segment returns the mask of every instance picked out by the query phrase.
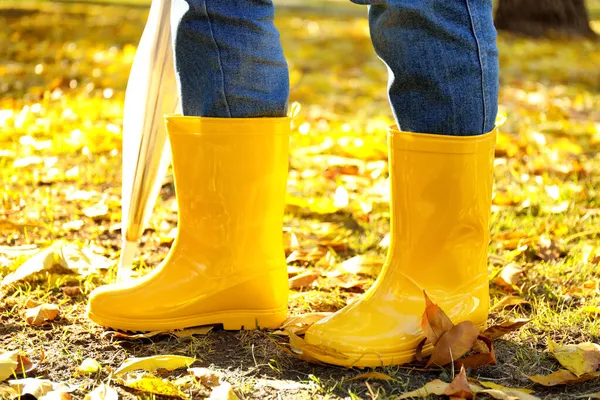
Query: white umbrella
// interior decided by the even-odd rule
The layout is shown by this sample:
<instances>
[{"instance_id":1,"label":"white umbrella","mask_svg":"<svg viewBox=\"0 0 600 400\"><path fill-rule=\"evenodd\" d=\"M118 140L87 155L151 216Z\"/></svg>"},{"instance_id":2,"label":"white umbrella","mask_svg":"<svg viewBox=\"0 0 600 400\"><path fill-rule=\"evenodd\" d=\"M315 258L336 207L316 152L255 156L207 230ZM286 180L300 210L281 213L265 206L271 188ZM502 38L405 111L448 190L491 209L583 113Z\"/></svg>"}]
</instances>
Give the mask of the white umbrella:
<instances>
[{"instance_id":1,"label":"white umbrella","mask_svg":"<svg viewBox=\"0 0 600 400\"><path fill-rule=\"evenodd\" d=\"M174 113L179 107L173 58L170 17L171 0L152 0L148 19L132 65L125 96L123 127L122 224L123 246L117 276L119 282L131 277L131 266L137 250L138 244L155 203L170 160L170 152L163 115Z\"/></svg>"}]
</instances>

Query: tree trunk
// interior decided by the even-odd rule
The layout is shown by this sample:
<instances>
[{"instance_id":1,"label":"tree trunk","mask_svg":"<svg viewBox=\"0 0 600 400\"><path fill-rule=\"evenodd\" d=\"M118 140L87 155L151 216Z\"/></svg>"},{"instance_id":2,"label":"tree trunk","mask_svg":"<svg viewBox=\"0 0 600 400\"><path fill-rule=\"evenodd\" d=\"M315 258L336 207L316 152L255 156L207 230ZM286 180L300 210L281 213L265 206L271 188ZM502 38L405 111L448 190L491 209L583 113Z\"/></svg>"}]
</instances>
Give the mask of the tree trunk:
<instances>
[{"instance_id":1,"label":"tree trunk","mask_svg":"<svg viewBox=\"0 0 600 400\"><path fill-rule=\"evenodd\" d=\"M495 24L497 29L532 36L562 35L575 36L596 36L595 32L590 28L589 19L585 5L585 0L500 0L495 17Z\"/></svg>"}]
</instances>

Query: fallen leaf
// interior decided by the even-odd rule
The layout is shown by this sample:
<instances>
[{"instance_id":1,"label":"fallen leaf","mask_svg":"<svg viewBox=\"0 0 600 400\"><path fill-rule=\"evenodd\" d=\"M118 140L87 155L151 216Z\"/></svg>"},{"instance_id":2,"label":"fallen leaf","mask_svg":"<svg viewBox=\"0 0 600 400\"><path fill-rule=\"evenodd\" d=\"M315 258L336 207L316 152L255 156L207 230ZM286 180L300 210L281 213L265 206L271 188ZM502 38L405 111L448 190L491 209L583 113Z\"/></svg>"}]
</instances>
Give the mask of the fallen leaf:
<instances>
[{"instance_id":1,"label":"fallen leaf","mask_svg":"<svg viewBox=\"0 0 600 400\"><path fill-rule=\"evenodd\" d=\"M596 372L588 374L585 374L579 377L567 370L562 370L562 369L548 375L544 375L526 376L531 380L536 383L540 384L544 386L552 386L565 384L576 383L587 381L595 378L600 377L600 372Z\"/></svg>"},{"instance_id":2,"label":"fallen leaf","mask_svg":"<svg viewBox=\"0 0 600 400\"><path fill-rule=\"evenodd\" d=\"M434 346L433 352L426 366L434 365L443 366L457 360L469 351L474 345L479 335L479 328L469 321L465 321L453 327L447 332L443 334Z\"/></svg>"},{"instance_id":3,"label":"fallen leaf","mask_svg":"<svg viewBox=\"0 0 600 400\"><path fill-rule=\"evenodd\" d=\"M318 272L312 270L296 276L290 279L289 280L289 288L295 290L303 288L308 287L322 275Z\"/></svg>"},{"instance_id":4,"label":"fallen leaf","mask_svg":"<svg viewBox=\"0 0 600 400\"><path fill-rule=\"evenodd\" d=\"M224 382L218 386L213 389L210 395L206 400L239 400L239 397L235 393L230 383Z\"/></svg>"},{"instance_id":5,"label":"fallen leaf","mask_svg":"<svg viewBox=\"0 0 600 400\"><path fill-rule=\"evenodd\" d=\"M477 392L477 394L485 394L495 399L502 400L540 400L540 398L532 395L515 390L485 389L487 390L482 390Z\"/></svg>"},{"instance_id":6,"label":"fallen leaf","mask_svg":"<svg viewBox=\"0 0 600 400\"><path fill-rule=\"evenodd\" d=\"M179 368L188 367L197 360L195 358L175 355L158 355L156 356L138 358L130 358L124 361L118 369L114 373L115 376L119 376L131 371L138 370L144 370L150 372L155 371L159 369L174 370Z\"/></svg>"},{"instance_id":7,"label":"fallen leaf","mask_svg":"<svg viewBox=\"0 0 600 400\"><path fill-rule=\"evenodd\" d=\"M501 270L499 275L494 282L508 291L514 291L514 288L518 283L523 273L523 267L515 263L510 263Z\"/></svg>"},{"instance_id":8,"label":"fallen leaf","mask_svg":"<svg viewBox=\"0 0 600 400\"><path fill-rule=\"evenodd\" d=\"M149 338L157 335L167 333L164 331L153 331L144 333L136 334L131 334L123 332L115 331L104 331L101 336L103 337L110 336L114 338L133 339L140 339Z\"/></svg>"},{"instance_id":9,"label":"fallen leaf","mask_svg":"<svg viewBox=\"0 0 600 400\"><path fill-rule=\"evenodd\" d=\"M600 365L600 345L588 342L575 345L567 345L561 346L548 339L548 346L549 350L555 357L563 367L570 371L578 377L596 371Z\"/></svg>"},{"instance_id":10,"label":"fallen leaf","mask_svg":"<svg viewBox=\"0 0 600 400\"><path fill-rule=\"evenodd\" d=\"M0 386L0 399L12 399L16 397L18 397L18 393L16 390L9 386Z\"/></svg>"},{"instance_id":11,"label":"fallen leaf","mask_svg":"<svg viewBox=\"0 0 600 400\"><path fill-rule=\"evenodd\" d=\"M582 312L589 315L592 318L596 318L600 316L600 307L598 306L585 306L581 309L581 313Z\"/></svg>"},{"instance_id":12,"label":"fallen leaf","mask_svg":"<svg viewBox=\"0 0 600 400\"><path fill-rule=\"evenodd\" d=\"M456 367L463 367L469 369L474 369L489 365L495 365L497 362L494 350L490 339L481 336L480 335L473 349L476 353L471 354L468 356L455 362ZM478 345L481 341L482 345ZM483 347L484 349L478 348Z\"/></svg>"},{"instance_id":13,"label":"fallen leaf","mask_svg":"<svg viewBox=\"0 0 600 400\"><path fill-rule=\"evenodd\" d=\"M534 392L533 390L520 388L512 388L491 382L477 380L477 383L489 389L493 389L502 391L508 394L512 394L509 392L514 392L518 393L529 394Z\"/></svg>"},{"instance_id":14,"label":"fallen leaf","mask_svg":"<svg viewBox=\"0 0 600 400\"><path fill-rule=\"evenodd\" d=\"M38 398L40 399L38 400L71 400L72 398L71 394L68 392L56 390L53 390Z\"/></svg>"},{"instance_id":15,"label":"fallen leaf","mask_svg":"<svg viewBox=\"0 0 600 400\"><path fill-rule=\"evenodd\" d=\"M504 297L497 302L490 308L490 312L497 310L502 310L507 307L515 306L520 305L530 304L528 301L519 296L509 295Z\"/></svg>"},{"instance_id":16,"label":"fallen leaf","mask_svg":"<svg viewBox=\"0 0 600 400\"><path fill-rule=\"evenodd\" d=\"M370 379L381 380L391 381L396 380L390 376L386 374L374 371L370 371L370 372L363 373L348 379L348 381L361 380L366 380Z\"/></svg>"},{"instance_id":17,"label":"fallen leaf","mask_svg":"<svg viewBox=\"0 0 600 400\"><path fill-rule=\"evenodd\" d=\"M100 270L108 270L112 263L107 258L94 253L91 249L83 248L70 244L64 244L56 248L58 260L62 266L84 277L97 272Z\"/></svg>"},{"instance_id":18,"label":"fallen leaf","mask_svg":"<svg viewBox=\"0 0 600 400\"><path fill-rule=\"evenodd\" d=\"M207 368L201 368L198 367L194 368L188 368L188 372L200 381L201 384L206 387L215 387L219 385L222 377L222 374Z\"/></svg>"},{"instance_id":19,"label":"fallen leaf","mask_svg":"<svg viewBox=\"0 0 600 400\"><path fill-rule=\"evenodd\" d=\"M369 255L358 255L342 262L337 268L337 269L347 273L359 275L365 275L375 277L379 274L385 261L385 259L379 256Z\"/></svg>"},{"instance_id":20,"label":"fallen leaf","mask_svg":"<svg viewBox=\"0 0 600 400\"><path fill-rule=\"evenodd\" d=\"M14 375L19 365L19 351L12 351L0 354L0 382L5 380Z\"/></svg>"},{"instance_id":21,"label":"fallen leaf","mask_svg":"<svg viewBox=\"0 0 600 400\"><path fill-rule=\"evenodd\" d=\"M66 230L67 231L76 231L80 230L83 226L85 221L81 220L73 220L67 222L62 225L62 229Z\"/></svg>"},{"instance_id":22,"label":"fallen leaf","mask_svg":"<svg viewBox=\"0 0 600 400\"><path fill-rule=\"evenodd\" d=\"M600 392L595 392L597 393L593 393L577 396L574 398L578 398L595 399L600 399Z\"/></svg>"},{"instance_id":23,"label":"fallen leaf","mask_svg":"<svg viewBox=\"0 0 600 400\"><path fill-rule=\"evenodd\" d=\"M98 372L101 368L101 366L99 362L92 358L87 358L83 360L83 361L77 369L78 372L84 374L89 374Z\"/></svg>"},{"instance_id":24,"label":"fallen leaf","mask_svg":"<svg viewBox=\"0 0 600 400\"><path fill-rule=\"evenodd\" d=\"M348 356L341 352L335 349L324 346L312 345L306 343L303 339L296 335L292 332L288 332L289 336L289 343L292 350L292 355L297 356L305 361L316 362L320 364L320 362L305 352L306 349L310 353L314 353L331 357L338 358L343 360L348 359Z\"/></svg>"},{"instance_id":25,"label":"fallen leaf","mask_svg":"<svg viewBox=\"0 0 600 400\"><path fill-rule=\"evenodd\" d=\"M461 367L460 372L446 388L444 391L444 395L445 395L462 399L472 399L474 395L474 391L470 386L467 379L465 367Z\"/></svg>"},{"instance_id":26,"label":"fallen leaf","mask_svg":"<svg viewBox=\"0 0 600 400\"><path fill-rule=\"evenodd\" d=\"M450 319L441 308L430 300L425 291L424 292L426 306L421 321L421 327L426 337L434 346L446 332L450 331L455 326Z\"/></svg>"},{"instance_id":27,"label":"fallen leaf","mask_svg":"<svg viewBox=\"0 0 600 400\"><path fill-rule=\"evenodd\" d=\"M18 269L12 273L5 276L2 281L0 287L4 287L17 282L24 280L32 275L48 269L56 263L55 251L57 245L53 245L41 251L30 258L21 265L20 265Z\"/></svg>"},{"instance_id":28,"label":"fallen leaf","mask_svg":"<svg viewBox=\"0 0 600 400\"><path fill-rule=\"evenodd\" d=\"M109 209L107 203L106 205L103 199L100 202L92 206L88 207L83 210L83 214L88 217L96 221L102 220L106 218L108 214Z\"/></svg>"},{"instance_id":29,"label":"fallen leaf","mask_svg":"<svg viewBox=\"0 0 600 400\"><path fill-rule=\"evenodd\" d=\"M89 393L86 395L84 400L118 400L118 392L112 387L107 384L102 383Z\"/></svg>"},{"instance_id":30,"label":"fallen leaf","mask_svg":"<svg viewBox=\"0 0 600 400\"><path fill-rule=\"evenodd\" d=\"M186 394L180 391L181 390L167 380L160 378L148 373L144 373L131 376L126 376L126 378L118 382L118 383L130 388L142 391L148 393L183 398L187 398Z\"/></svg>"},{"instance_id":31,"label":"fallen leaf","mask_svg":"<svg viewBox=\"0 0 600 400\"><path fill-rule=\"evenodd\" d=\"M169 332L173 335L179 338L184 338L189 337L195 335L205 335L209 333L215 327L213 326L200 326L202 327L191 328Z\"/></svg>"},{"instance_id":32,"label":"fallen leaf","mask_svg":"<svg viewBox=\"0 0 600 400\"><path fill-rule=\"evenodd\" d=\"M30 378L26 378L22 379L10 380L8 382L11 387L16 390L21 397L27 394L31 395L35 398L39 398L48 393L54 390L54 385L52 381L46 379Z\"/></svg>"},{"instance_id":33,"label":"fallen leaf","mask_svg":"<svg viewBox=\"0 0 600 400\"><path fill-rule=\"evenodd\" d=\"M487 328L481 335L492 340L500 337L504 335L513 331L517 330L530 321L531 319L523 318L522 319L518 319L506 321L500 324Z\"/></svg>"},{"instance_id":34,"label":"fallen leaf","mask_svg":"<svg viewBox=\"0 0 600 400\"><path fill-rule=\"evenodd\" d=\"M293 317L289 317L282 325L281 329L286 333L290 331L297 335L301 335L305 333L307 329L315 323L328 316L332 314L331 312L316 312L314 313L309 313L298 315Z\"/></svg>"},{"instance_id":35,"label":"fallen leaf","mask_svg":"<svg viewBox=\"0 0 600 400\"><path fill-rule=\"evenodd\" d=\"M52 321L59 315L60 311L58 306L54 304L43 304L39 306L25 310L25 318L27 322L31 325L36 326L41 326L47 323Z\"/></svg>"},{"instance_id":36,"label":"fallen leaf","mask_svg":"<svg viewBox=\"0 0 600 400\"><path fill-rule=\"evenodd\" d=\"M427 398L432 395L444 395L445 391L450 384L440 380L436 379L426 384L422 387L416 390L402 394L398 399L406 399L418 397L423 398Z\"/></svg>"}]
</instances>

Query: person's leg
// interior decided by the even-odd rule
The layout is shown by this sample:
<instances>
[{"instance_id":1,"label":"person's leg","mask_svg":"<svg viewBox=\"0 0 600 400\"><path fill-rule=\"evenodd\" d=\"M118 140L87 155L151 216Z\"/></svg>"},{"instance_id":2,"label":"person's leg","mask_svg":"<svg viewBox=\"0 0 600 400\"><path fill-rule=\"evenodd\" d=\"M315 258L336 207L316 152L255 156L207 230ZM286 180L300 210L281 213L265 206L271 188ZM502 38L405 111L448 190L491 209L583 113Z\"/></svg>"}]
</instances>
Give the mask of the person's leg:
<instances>
[{"instance_id":1,"label":"person's leg","mask_svg":"<svg viewBox=\"0 0 600 400\"><path fill-rule=\"evenodd\" d=\"M271 0L173 0L172 17L175 63L184 115L192 116L241 118L254 117L280 117L286 115L289 90L288 70L280 42L279 34L274 24L274 7Z\"/></svg>"},{"instance_id":2,"label":"person's leg","mask_svg":"<svg viewBox=\"0 0 600 400\"><path fill-rule=\"evenodd\" d=\"M389 68L389 96L394 115L401 130L405 131L465 136L482 134L491 131L494 127L497 110L498 80L499 71L495 29L493 24L491 0L353 0L357 3L370 5L369 20L373 44L378 55Z\"/></svg>"},{"instance_id":3,"label":"person's leg","mask_svg":"<svg viewBox=\"0 0 600 400\"><path fill-rule=\"evenodd\" d=\"M491 0L362 0L371 4L370 21L373 40L377 52L390 69L389 96L398 126L390 128L388 133L390 188L390 244L386 261L375 283L359 300L313 325L306 331L304 352L320 361L345 366L372 367L405 363L414 360L418 344L428 336L422 354L429 354L439 337L421 324L426 304L424 292L445 311L454 324L469 320L475 326L465 327L463 337L475 340L480 326L486 323L489 305L489 289L487 257L497 102L498 70L494 28L491 13ZM432 357L431 362L441 366L453 361Z\"/></svg>"}]
</instances>

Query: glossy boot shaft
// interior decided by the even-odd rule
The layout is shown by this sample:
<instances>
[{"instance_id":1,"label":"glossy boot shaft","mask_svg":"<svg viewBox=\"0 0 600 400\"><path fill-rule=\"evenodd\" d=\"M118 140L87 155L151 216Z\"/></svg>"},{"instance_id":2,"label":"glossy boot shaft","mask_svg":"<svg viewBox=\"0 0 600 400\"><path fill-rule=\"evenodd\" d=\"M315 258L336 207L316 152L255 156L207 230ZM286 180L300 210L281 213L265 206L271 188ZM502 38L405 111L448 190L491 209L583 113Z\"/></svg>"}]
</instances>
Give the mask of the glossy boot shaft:
<instances>
[{"instance_id":1,"label":"glossy boot shaft","mask_svg":"<svg viewBox=\"0 0 600 400\"><path fill-rule=\"evenodd\" d=\"M424 338L419 323L425 308L423 289L447 313L455 324L468 319L478 325L484 324L488 316L489 296L487 266L488 229L491 200L495 131L481 136L461 137L402 132L392 129L389 134L389 163L391 182L391 222L390 245L386 262L376 282L359 300L312 326L306 333L305 340L309 345L319 346L321 350L310 355L324 362L346 366L369 367L407 363L413 360L417 344ZM431 346L426 346L425 353L431 350Z\"/></svg>"},{"instance_id":2,"label":"glossy boot shaft","mask_svg":"<svg viewBox=\"0 0 600 400\"><path fill-rule=\"evenodd\" d=\"M286 317L288 286L286 265L282 240L282 223L287 176L289 136L289 118L210 118L173 116L167 118L167 127L171 144L178 208L178 234L166 259L152 272L140 279L120 284L107 285L94 291L90 297L88 315L94 322L116 329L140 331L179 329L198 325L221 324L227 329L277 328Z\"/></svg>"}]
</instances>

